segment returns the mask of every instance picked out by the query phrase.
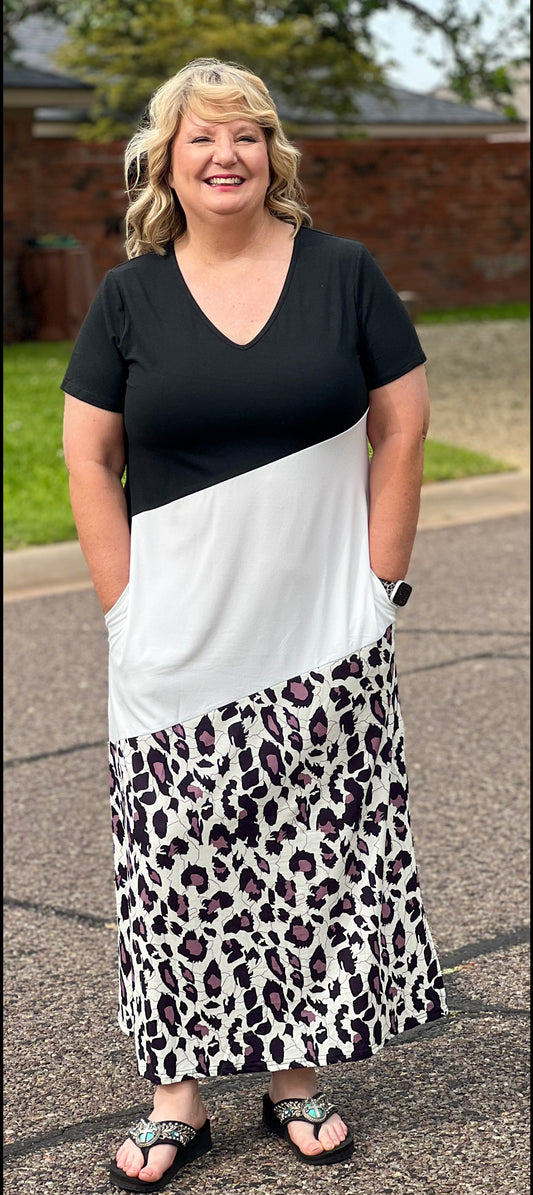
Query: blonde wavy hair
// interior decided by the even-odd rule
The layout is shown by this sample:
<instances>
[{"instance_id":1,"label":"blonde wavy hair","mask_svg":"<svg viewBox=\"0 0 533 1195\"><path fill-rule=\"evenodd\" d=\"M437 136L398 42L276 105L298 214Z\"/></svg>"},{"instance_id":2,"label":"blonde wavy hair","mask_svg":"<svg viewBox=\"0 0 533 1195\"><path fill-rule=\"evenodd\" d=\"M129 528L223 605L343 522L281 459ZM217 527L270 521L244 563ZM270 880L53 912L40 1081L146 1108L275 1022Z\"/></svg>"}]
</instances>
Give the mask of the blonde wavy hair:
<instances>
[{"instance_id":1,"label":"blonde wavy hair","mask_svg":"<svg viewBox=\"0 0 533 1195\"><path fill-rule=\"evenodd\" d=\"M297 173L301 155L284 134L273 102L262 80L241 65L221 62L214 58L199 58L189 63L156 91L149 105L147 117L127 146L125 154L126 187L129 203L126 215L126 250L129 259L153 251L162 256L169 242L179 238L187 228L185 214L168 180L171 163L171 147L186 109L201 118L213 120L213 112L220 113L215 119L225 122L244 117L254 121L263 128L269 158L271 180L265 196L265 206L277 219L294 224L294 236L302 225L310 226L312 222Z\"/></svg>"}]
</instances>

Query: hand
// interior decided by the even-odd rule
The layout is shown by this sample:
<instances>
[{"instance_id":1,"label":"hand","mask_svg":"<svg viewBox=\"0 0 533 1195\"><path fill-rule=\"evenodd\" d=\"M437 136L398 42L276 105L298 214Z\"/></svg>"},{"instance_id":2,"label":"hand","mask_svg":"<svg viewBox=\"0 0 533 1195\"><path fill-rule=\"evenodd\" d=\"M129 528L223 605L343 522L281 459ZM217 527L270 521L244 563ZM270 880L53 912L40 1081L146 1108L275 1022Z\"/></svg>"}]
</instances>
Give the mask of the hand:
<instances>
[{"instance_id":1,"label":"hand","mask_svg":"<svg viewBox=\"0 0 533 1195\"><path fill-rule=\"evenodd\" d=\"M125 583L117 587L116 583L110 591L106 587L105 595L97 591L97 595L101 605L104 618L117 602L124 592L129 582L129 577Z\"/></svg>"}]
</instances>

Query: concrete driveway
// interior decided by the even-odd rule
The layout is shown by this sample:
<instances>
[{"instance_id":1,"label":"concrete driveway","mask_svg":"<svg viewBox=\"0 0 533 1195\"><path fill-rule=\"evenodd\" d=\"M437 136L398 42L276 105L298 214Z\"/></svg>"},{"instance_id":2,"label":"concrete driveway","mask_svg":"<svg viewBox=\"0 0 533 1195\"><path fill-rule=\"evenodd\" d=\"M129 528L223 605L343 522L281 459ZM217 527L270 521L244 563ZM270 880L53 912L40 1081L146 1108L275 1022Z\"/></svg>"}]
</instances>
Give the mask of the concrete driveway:
<instances>
[{"instance_id":1,"label":"concrete driveway","mask_svg":"<svg viewBox=\"0 0 533 1195\"><path fill-rule=\"evenodd\" d=\"M332 1067L321 1078L355 1130L356 1150L350 1162L316 1172L302 1166L283 1144L266 1136L260 1125L261 1076L204 1081L216 1141L212 1155L188 1168L168 1189L197 1195L294 1195L303 1191L324 1195L521 1195L529 1193L527 1080L528 762L527 514L419 531L410 573L415 592L398 622L398 656L412 794L412 816L422 891L446 976L451 1012L445 1021L404 1035L369 1061ZM115 914L107 798L106 735L106 635L93 591L80 590L10 602L6 607L5 741L6 763L5 1194L99 1195L108 1191L107 1162L132 1118L149 1110L150 1088L136 1076L132 1045L116 1027Z\"/></svg>"}]
</instances>

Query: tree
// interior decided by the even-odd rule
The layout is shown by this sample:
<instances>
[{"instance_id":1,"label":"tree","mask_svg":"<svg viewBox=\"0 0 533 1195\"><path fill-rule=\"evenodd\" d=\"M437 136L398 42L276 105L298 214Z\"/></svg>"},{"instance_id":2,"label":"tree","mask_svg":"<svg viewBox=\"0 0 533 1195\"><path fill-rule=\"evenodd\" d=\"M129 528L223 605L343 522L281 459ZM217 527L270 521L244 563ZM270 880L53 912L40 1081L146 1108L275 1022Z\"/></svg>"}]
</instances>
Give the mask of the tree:
<instances>
[{"instance_id":1,"label":"tree","mask_svg":"<svg viewBox=\"0 0 533 1195\"><path fill-rule=\"evenodd\" d=\"M13 53L13 36L17 20L38 12L54 15L68 24L68 39L58 54L58 65L95 86L95 107L88 135L101 139L129 133L158 85L192 58L208 56L244 63L262 76L279 99L310 114L328 110L340 118L357 111L357 93L364 89L387 93L384 70L376 64L370 20L377 11L406 10L421 35L438 29L452 52L454 65L449 83L464 100L471 101L479 94L488 95L504 108L511 91L510 68L527 57L516 48L525 44L526 30L525 0L507 0L506 28L490 41L482 36L482 13L487 11L487 2L474 10L467 0L442 0L441 16L434 15L422 0L196 0L19 0L6 0L4 13L9 52Z\"/></svg>"}]
</instances>

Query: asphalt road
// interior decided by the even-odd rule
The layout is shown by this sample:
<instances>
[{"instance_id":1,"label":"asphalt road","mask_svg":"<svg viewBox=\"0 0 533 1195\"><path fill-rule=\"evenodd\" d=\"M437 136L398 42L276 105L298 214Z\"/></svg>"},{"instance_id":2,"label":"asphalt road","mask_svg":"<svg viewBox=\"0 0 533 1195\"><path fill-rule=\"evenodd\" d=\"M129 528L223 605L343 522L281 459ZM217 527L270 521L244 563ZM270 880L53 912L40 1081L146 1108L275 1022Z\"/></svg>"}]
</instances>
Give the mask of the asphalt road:
<instances>
[{"instance_id":1,"label":"asphalt road","mask_svg":"<svg viewBox=\"0 0 533 1195\"><path fill-rule=\"evenodd\" d=\"M357 1149L351 1162L318 1171L304 1168L281 1142L266 1136L260 1125L261 1076L204 1081L216 1143L212 1153L175 1180L169 1190L194 1195L297 1195L529 1195L527 1062L528 820L528 516L513 516L419 532L409 576L415 592L397 621L400 688L405 719L415 845L426 908L446 976L451 1013L446 1020L402 1036L369 1061L332 1067L321 1077L331 1097L341 1105L354 1131ZM149 1109L150 1087L136 1076L132 1046L116 1026L115 914L107 798L106 731L106 637L96 598L87 589L11 602L5 607L5 844L5 1195L99 1195L108 1191L107 1162L132 1117Z\"/></svg>"}]
</instances>

